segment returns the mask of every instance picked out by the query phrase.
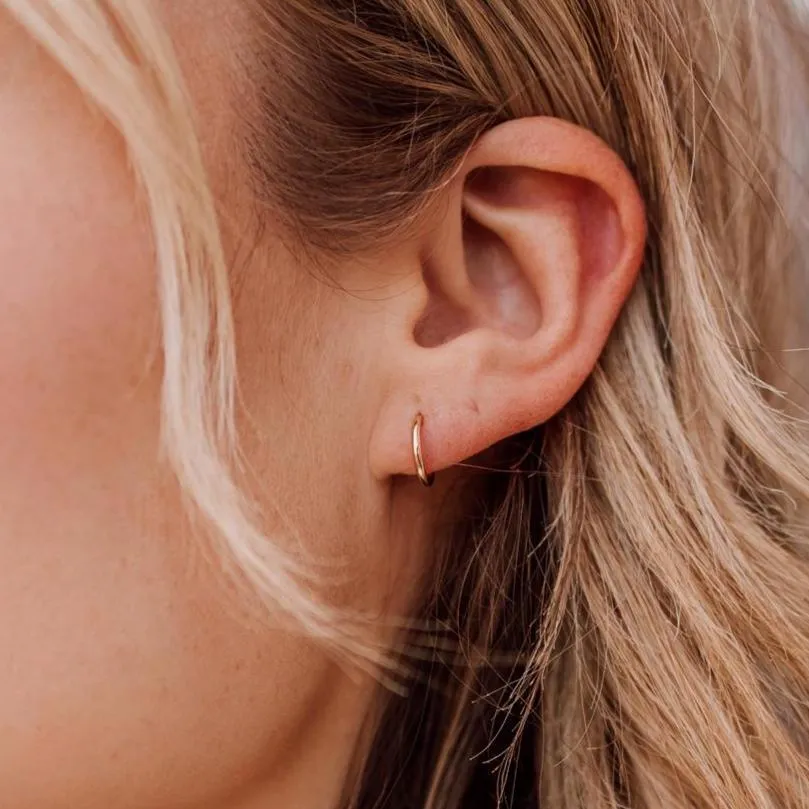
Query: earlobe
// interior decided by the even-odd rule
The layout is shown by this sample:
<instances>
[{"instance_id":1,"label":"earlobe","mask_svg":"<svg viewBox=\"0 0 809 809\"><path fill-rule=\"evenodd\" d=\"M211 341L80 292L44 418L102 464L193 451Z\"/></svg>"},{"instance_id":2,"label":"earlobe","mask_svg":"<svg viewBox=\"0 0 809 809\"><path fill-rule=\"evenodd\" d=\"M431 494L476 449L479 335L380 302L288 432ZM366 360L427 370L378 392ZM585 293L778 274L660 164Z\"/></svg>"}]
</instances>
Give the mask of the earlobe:
<instances>
[{"instance_id":1,"label":"earlobe","mask_svg":"<svg viewBox=\"0 0 809 809\"><path fill-rule=\"evenodd\" d=\"M392 384L372 436L370 463L377 477L418 473L406 427L423 412L422 455L428 473L451 466L512 435L544 422L566 405L593 369L632 286L643 257L646 236L644 210L636 184L619 157L591 132L557 119L533 118L504 123L484 135L469 155L456 182L445 189L443 226L425 230L421 254L424 295L401 300L403 319L411 324L394 350Z\"/></svg>"}]
</instances>

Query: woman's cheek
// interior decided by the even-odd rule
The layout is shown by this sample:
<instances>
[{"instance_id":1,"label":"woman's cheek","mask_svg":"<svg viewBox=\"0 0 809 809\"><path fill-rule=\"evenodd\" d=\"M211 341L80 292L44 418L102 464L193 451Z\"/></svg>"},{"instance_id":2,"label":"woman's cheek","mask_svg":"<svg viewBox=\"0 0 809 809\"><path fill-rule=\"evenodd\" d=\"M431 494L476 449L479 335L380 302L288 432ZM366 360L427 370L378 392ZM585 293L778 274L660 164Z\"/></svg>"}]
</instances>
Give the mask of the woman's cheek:
<instances>
[{"instance_id":1,"label":"woman's cheek","mask_svg":"<svg viewBox=\"0 0 809 809\"><path fill-rule=\"evenodd\" d=\"M135 187L120 138L61 73L0 15L0 285L0 650L0 803L36 808L50 806L152 805L145 792L161 790L160 772L170 762L178 772L192 772L200 760L201 705L220 699L224 719L210 722L213 732L228 740L231 698L222 696L226 683L235 688L240 678L209 660L232 661L243 637L213 610L215 590L193 563L175 485L159 462L160 342L156 276L147 217L137 206ZM128 777L143 785L143 793L125 783ZM191 794L191 786L180 778L179 788Z\"/></svg>"},{"instance_id":2,"label":"woman's cheek","mask_svg":"<svg viewBox=\"0 0 809 809\"><path fill-rule=\"evenodd\" d=\"M128 405L133 389L149 375L150 345L158 346L154 271L146 218L136 210L134 187L119 138L50 62L24 40L3 55L12 64L14 80L0 83L0 454L5 460L25 443L34 442L28 450L75 441L76 432L92 432Z\"/></svg>"}]
</instances>

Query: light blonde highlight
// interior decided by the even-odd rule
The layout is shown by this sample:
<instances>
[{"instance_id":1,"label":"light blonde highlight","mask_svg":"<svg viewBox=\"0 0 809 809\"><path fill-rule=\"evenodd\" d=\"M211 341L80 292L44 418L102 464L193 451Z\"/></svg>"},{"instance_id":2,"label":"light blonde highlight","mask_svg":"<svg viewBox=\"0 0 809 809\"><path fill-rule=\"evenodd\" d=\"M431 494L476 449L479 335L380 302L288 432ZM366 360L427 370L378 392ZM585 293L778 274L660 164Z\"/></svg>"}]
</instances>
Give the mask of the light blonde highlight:
<instances>
[{"instance_id":1,"label":"light blonde highlight","mask_svg":"<svg viewBox=\"0 0 809 809\"><path fill-rule=\"evenodd\" d=\"M192 515L200 515L227 571L259 596L274 621L317 638L340 652L379 663L381 655L354 630L337 628L333 612L310 594L315 579L310 568L280 550L261 530L254 506L236 483L241 464L235 426L236 365L229 274L222 246L217 212L197 136L194 112L172 44L157 14L147 2L46 2L34 4L23 0L3 0L3 5L66 71L123 135L150 217L159 275L164 373L162 408L162 444L187 496Z\"/></svg>"}]
</instances>

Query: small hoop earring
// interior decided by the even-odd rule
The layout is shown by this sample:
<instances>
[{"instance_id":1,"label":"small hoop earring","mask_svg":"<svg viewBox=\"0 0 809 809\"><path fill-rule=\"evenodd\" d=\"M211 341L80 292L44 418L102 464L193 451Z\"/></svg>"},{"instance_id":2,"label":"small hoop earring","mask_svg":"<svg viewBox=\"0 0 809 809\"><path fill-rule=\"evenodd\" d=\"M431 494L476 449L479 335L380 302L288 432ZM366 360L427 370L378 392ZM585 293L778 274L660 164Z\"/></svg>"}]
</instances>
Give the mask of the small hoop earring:
<instances>
[{"instance_id":1,"label":"small hoop earring","mask_svg":"<svg viewBox=\"0 0 809 809\"><path fill-rule=\"evenodd\" d=\"M422 446L422 429L424 421L423 415L419 412L415 418L412 427L412 448L415 465L418 477L421 483L426 487L431 487L435 479L435 473L428 474L426 468L423 457Z\"/></svg>"}]
</instances>

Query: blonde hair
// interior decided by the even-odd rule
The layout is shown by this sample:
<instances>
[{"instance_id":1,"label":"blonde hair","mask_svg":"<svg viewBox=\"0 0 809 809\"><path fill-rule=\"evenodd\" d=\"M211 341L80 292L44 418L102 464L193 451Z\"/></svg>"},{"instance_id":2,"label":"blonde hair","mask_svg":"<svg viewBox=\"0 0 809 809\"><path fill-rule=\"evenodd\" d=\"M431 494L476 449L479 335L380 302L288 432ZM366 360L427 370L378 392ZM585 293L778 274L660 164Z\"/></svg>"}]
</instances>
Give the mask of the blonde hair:
<instances>
[{"instance_id":1,"label":"blonde hair","mask_svg":"<svg viewBox=\"0 0 809 809\"><path fill-rule=\"evenodd\" d=\"M476 482L470 498L479 516L458 526L423 617L456 635L462 654L434 655L424 669L424 702L391 698L385 706L356 805L453 809L496 803L478 791L470 804L466 792L487 769L498 773L497 795L523 790L554 809L686 807L796 807L809 805L809 570L803 514L809 498L808 444L783 348L796 345L802 326L796 306L805 300L800 210L805 198L800 166L792 164L790 124L807 114L807 23L787 0L291 0L270 6L251 0L256 17L251 65L260 107L246 145L259 197L281 213L304 244L343 254L397 235L412 222L478 136L502 120L537 114L555 115L592 129L630 166L648 204L650 235L645 267L595 372L579 395L554 420L500 448L503 470ZM264 539L235 483L234 366L227 274L180 74L165 37L141 3L3 1L109 115L127 140L151 207L161 267L165 354L165 444L188 494L254 587L323 641L338 637L330 613L307 595L306 570ZM521 754L530 764L515 782L506 766Z\"/></svg>"}]
</instances>

